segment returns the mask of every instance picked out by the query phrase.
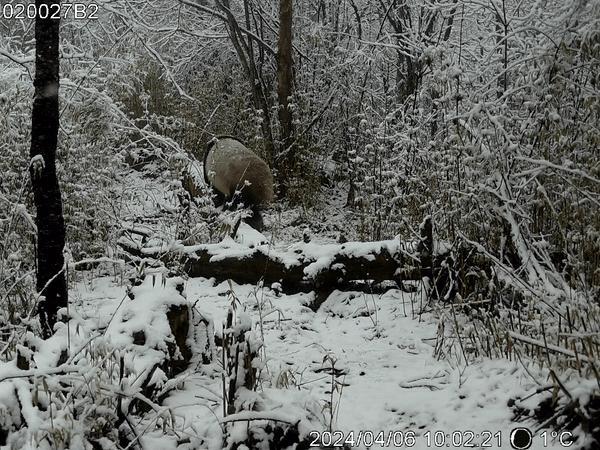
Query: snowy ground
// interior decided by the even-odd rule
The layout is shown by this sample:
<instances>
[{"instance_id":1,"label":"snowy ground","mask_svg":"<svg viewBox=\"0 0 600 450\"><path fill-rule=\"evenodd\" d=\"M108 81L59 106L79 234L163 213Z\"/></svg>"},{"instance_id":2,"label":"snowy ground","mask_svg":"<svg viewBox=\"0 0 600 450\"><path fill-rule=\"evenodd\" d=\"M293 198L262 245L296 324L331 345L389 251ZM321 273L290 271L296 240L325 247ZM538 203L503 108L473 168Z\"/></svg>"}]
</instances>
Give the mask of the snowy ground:
<instances>
[{"instance_id":1,"label":"snowy ground","mask_svg":"<svg viewBox=\"0 0 600 450\"><path fill-rule=\"evenodd\" d=\"M447 448L466 448L464 440L470 437L472 444L481 444L487 432L495 436L488 440L491 448L510 448L509 432L518 425L511 421L511 412L507 405L509 398L533 392L537 386L526 372L515 362L486 360L468 366L451 362L450 358L439 360L433 356L438 322L432 314L418 315L420 292L410 294L395 290L376 296L350 292L332 294L316 313L305 306L311 299L311 294L277 295L271 290L233 284L233 291L252 320L258 333L262 322L265 366L261 373L263 395L271 401L272 409L293 415L298 406L314 413L323 430L328 428L330 417L327 402L333 400L334 415L332 428L343 432L345 437L353 430L356 448L368 448L364 441L359 444L358 439L370 441L370 431L376 437L382 431L390 445L373 445L374 448L394 447L393 440L415 433L414 449L435 448L434 433L440 431L451 434L455 431L462 432L463 445L453 445L451 437L440 443ZM207 448L220 449L222 436L219 421L222 417L220 366L215 363L190 372L182 389L173 392L164 403L186 422L190 433L202 438ZM104 326L126 294L118 277L103 277L80 282L73 288L72 297L81 309L82 319ZM230 287L226 282L215 286L211 280L189 279L185 287L188 300L213 318L217 331L224 320L231 298L226 294ZM323 371L331 361L322 362L327 354L334 359L339 381L344 383L343 389L330 394L332 377ZM175 442L163 439L154 442L151 432L145 439L146 448L175 448ZM558 442L543 444L539 431L531 449L563 448ZM534 429L536 424L520 424ZM499 431L501 435L500 447L497 442ZM543 380L543 373L533 374Z\"/></svg>"},{"instance_id":2,"label":"snowy ground","mask_svg":"<svg viewBox=\"0 0 600 450\"><path fill-rule=\"evenodd\" d=\"M308 307L314 294L282 295L268 288L232 283L232 291L240 303L238 309L251 317L255 332L264 339L258 395L275 417L288 417L292 423L301 419L305 429L300 432L337 430L352 448L511 448L509 438L511 430L518 426L537 427L535 422L514 423L508 401L516 397L525 397L547 382L547 374L532 364L525 369L519 362L504 360L483 360L467 365L453 353L437 358L435 351L440 333L439 320L434 312L420 313L424 300L422 291L407 293L395 289L379 295L350 292L333 292L315 313ZM176 418L176 433L165 433L149 420L138 425L144 432L141 440L145 449L221 449L223 441L222 370L218 348L215 360L211 365L191 366L182 378L186 381L163 401ZM274 207L264 215L267 226L266 240L277 250L282 250L310 235L311 245L336 242L342 234L348 240L359 240L349 223L355 219L343 208L344 200L342 194L323 196L323 206L307 215L300 209ZM126 286L133 269L123 266L110 275L101 269L79 275L70 292L71 335L79 346L98 330L104 330L126 301ZM145 227L157 232L145 245L159 245L172 230L177 197L160 183L134 174L125 180L132 186L119 214L125 226L132 228ZM213 319L217 333L221 330L232 298L229 284L197 278L185 281L186 300ZM36 360L38 367L53 367L65 343L65 330L42 347ZM542 441L541 430L536 433L531 449L564 449L548 429L547 442ZM521 405L532 410L540 397L535 396ZM330 375L333 361L335 376Z\"/></svg>"},{"instance_id":3,"label":"snowy ground","mask_svg":"<svg viewBox=\"0 0 600 450\"><path fill-rule=\"evenodd\" d=\"M439 318L433 313L419 314L423 301L421 289L414 293L391 290L382 295L335 291L315 313L308 306L313 294L280 295L267 288L232 283L233 292L253 321L255 331L264 337L260 390L271 411L294 419L307 411L311 429L321 432L329 428L341 431L346 439L354 431L354 448L369 448L370 440L380 437L389 445L374 443L373 448L393 448L403 440L401 448L511 448L509 438L511 430L518 426L537 427L537 423L516 423L511 420L513 414L507 403L511 398L528 396L547 381L547 374L532 364L525 370L519 362L503 360L483 360L467 365L453 354L439 359L434 354L439 332ZM189 448L221 449L222 443L222 369L219 354L212 365L189 369L182 388L171 393L164 403L179 417L180 437L190 436ZM266 238L275 249L284 250L292 243L301 242L307 233L315 244L336 242L342 234L347 240L360 240L350 223L357 220L344 207L343 190L322 196L322 205L308 214L301 210L276 206L265 212ZM100 276L96 273L87 275L72 288L72 304L89 331L104 328L118 308L122 308L127 281L118 276ZM174 210L178 199L160 182L133 174L126 181L131 184L132 199L122 203L134 209L120 216L131 226L145 225L157 230L171 229L168 225L152 222L159 212ZM185 286L188 301L213 319L217 333L222 327L231 299L228 282L215 285L212 280L188 279ZM145 433L144 448L175 448L178 444L158 431ZM549 433L546 443L538 430L531 449L564 449ZM521 406L534 409L538 396ZM336 378L327 370L335 360ZM150 217L139 222L135 217ZM332 383L338 383L332 395Z\"/></svg>"}]
</instances>

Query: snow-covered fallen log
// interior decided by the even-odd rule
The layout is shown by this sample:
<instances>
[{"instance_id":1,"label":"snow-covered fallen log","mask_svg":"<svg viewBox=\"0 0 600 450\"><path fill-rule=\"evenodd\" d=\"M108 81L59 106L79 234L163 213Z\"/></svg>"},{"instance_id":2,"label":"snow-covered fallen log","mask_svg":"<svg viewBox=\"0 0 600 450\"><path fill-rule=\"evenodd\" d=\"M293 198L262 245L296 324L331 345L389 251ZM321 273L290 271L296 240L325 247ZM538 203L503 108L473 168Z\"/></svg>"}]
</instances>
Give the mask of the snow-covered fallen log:
<instances>
[{"instance_id":1,"label":"snow-covered fallen log","mask_svg":"<svg viewBox=\"0 0 600 450\"><path fill-rule=\"evenodd\" d=\"M118 244L129 253L136 256L161 260L166 263L175 259L179 260L187 274L193 277L215 278L218 282L231 279L240 284L248 283L255 284L261 281L266 284L276 284L284 292L305 292L322 289L329 290L346 287L351 281L366 280L377 283L387 281L419 280L424 276L416 243L407 244L397 240L371 242L350 242L339 244L296 243L284 251L276 250L267 244L258 245L239 243L228 237L220 243L189 246L174 244L167 246L148 248L142 248L130 240L121 239Z\"/></svg>"}]
</instances>

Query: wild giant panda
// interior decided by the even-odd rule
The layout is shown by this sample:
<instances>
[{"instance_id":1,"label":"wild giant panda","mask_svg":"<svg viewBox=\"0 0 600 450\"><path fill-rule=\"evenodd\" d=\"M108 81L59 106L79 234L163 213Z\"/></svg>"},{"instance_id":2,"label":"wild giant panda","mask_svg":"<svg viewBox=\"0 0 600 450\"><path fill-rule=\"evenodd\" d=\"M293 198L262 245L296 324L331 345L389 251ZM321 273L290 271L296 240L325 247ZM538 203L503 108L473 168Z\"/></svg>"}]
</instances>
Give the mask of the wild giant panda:
<instances>
[{"instance_id":1,"label":"wild giant panda","mask_svg":"<svg viewBox=\"0 0 600 450\"><path fill-rule=\"evenodd\" d=\"M267 163L237 139L228 136L214 137L208 144L205 151L203 169L205 182L212 187L215 194L214 202L217 207L223 205L229 209L237 209L240 204L250 209L253 214L245 220L249 225L261 232L264 226L260 211L262 207L273 200L273 178Z\"/></svg>"}]
</instances>

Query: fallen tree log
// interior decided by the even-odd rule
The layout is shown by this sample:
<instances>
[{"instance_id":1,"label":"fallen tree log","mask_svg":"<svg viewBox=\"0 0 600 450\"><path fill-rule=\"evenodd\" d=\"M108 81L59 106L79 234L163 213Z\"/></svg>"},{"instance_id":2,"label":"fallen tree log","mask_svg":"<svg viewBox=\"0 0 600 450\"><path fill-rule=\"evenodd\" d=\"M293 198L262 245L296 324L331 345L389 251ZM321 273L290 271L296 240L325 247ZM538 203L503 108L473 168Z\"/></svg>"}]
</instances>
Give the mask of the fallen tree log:
<instances>
[{"instance_id":1,"label":"fallen tree log","mask_svg":"<svg viewBox=\"0 0 600 450\"><path fill-rule=\"evenodd\" d=\"M421 270L417 265L419 260L407 253L398 252L396 246L399 242L386 241L373 244L370 249L365 243L348 243L339 245L323 246L327 254L323 255L315 254L310 247L299 245L288 254L269 252L268 247L258 247L244 257L215 255L207 248L196 249L184 263L185 272L192 276L214 277L218 280L232 279L239 283L256 283L261 280L266 284L279 283L283 292L342 289L347 286L350 281L367 280L377 283L389 280L400 282L404 280L421 280Z\"/></svg>"},{"instance_id":2,"label":"fallen tree log","mask_svg":"<svg viewBox=\"0 0 600 450\"><path fill-rule=\"evenodd\" d=\"M420 240L408 243L395 240L372 242L348 242L341 244L317 244L310 242L299 242L284 250L277 250L262 242L263 236L244 235L253 243L242 244L228 237L222 243L185 246L178 242L158 247L145 247L139 242L135 242L131 234L120 239L118 244L132 260L150 260L159 261L169 268L178 263L190 277L214 278L218 282L230 280L240 284L257 284L261 282L283 293L315 292L314 308L334 290L356 290L378 294L396 286L407 291L404 281L429 279L428 286L432 297L448 302L453 301L458 294L462 300L474 295L488 295L494 284L489 281L495 279L491 262L469 245L452 246L439 243L434 247L431 219L427 218L420 226ZM415 286L408 286L409 290L414 290Z\"/></svg>"},{"instance_id":3,"label":"fallen tree log","mask_svg":"<svg viewBox=\"0 0 600 450\"><path fill-rule=\"evenodd\" d=\"M209 244L190 246L175 244L160 247L144 248L127 239L122 238L119 242L120 246L129 253L141 258L153 258L168 264L177 259L187 274L193 277L215 278L218 282L230 279L241 284L247 283L255 284L261 281L268 285L277 284L279 289L284 293L319 291L329 291L346 288L358 280L373 283L392 281L399 283L406 280L420 280L428 269L422 268L417 250L418 243L404 243L398 240L393 240L374 242L349 242L342 244L332 244L296 243L285 251L274 250L267 244L252 246L240 244L231 239L227 239L218 244Z\"/></svg>"}]
</instances>

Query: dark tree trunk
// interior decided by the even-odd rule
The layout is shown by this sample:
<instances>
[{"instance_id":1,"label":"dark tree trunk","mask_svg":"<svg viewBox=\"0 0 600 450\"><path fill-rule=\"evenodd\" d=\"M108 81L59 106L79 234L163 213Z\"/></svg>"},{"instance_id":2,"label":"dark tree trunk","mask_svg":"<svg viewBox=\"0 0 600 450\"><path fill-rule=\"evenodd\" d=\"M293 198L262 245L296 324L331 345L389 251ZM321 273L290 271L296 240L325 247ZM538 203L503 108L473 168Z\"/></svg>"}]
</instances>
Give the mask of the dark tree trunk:
<instances>
[{"instance_id":1,"label":"dark tree trunk","mask_svg":"<svg viewBox=\"0 0 600 450\"><path fill-rule=\"evenodd\" d=\"M457 4L457 0L453 0L453 5L450 11L448 19L446 28L444 34L444 42L447 42L449 39L452 31L454 19L455 13L456 15Z\"/></svg>"},{"instance_id":2,"label":"dark tree trunk","mask_svg":"<svg viewBox=\"0 0 600 450\"><path fill-rule=\"evenodd\" d=\"M278 99L278 113L281 130L281 143L280 158L277 165L280 180L288 179L294 166L294 151L293 147L294 139L294 135L292 115L289 105L289 98L293 94L292 23L293 15L292 0L280 0L279 19L280 24L279 31L277 59Z\"/></svg>"},{"instance_id":3,"label":"dark tree trunk","mask_svg":"<svg viewBox=\"0 0 600 450\"><path fill-rule=\"evenodd\" d=\"M58 92L59 86L59 19L42 19L38 17L35 22L36 54L36 66L34 84L35 92L32 115L32 129L30 155L32 159L30 171L36 209L37 239L37 289L43 297L39 305L39 314L43 336L49 337L56 322L58 309L67 306L68 301L66 280L63 268L64 263L63 252L65 241L65 230L60 189L56 172L56 155L59 120ZM37 11L44 4L49 6L57 1L36 0Z\"/></svg>"}]
</instances>

